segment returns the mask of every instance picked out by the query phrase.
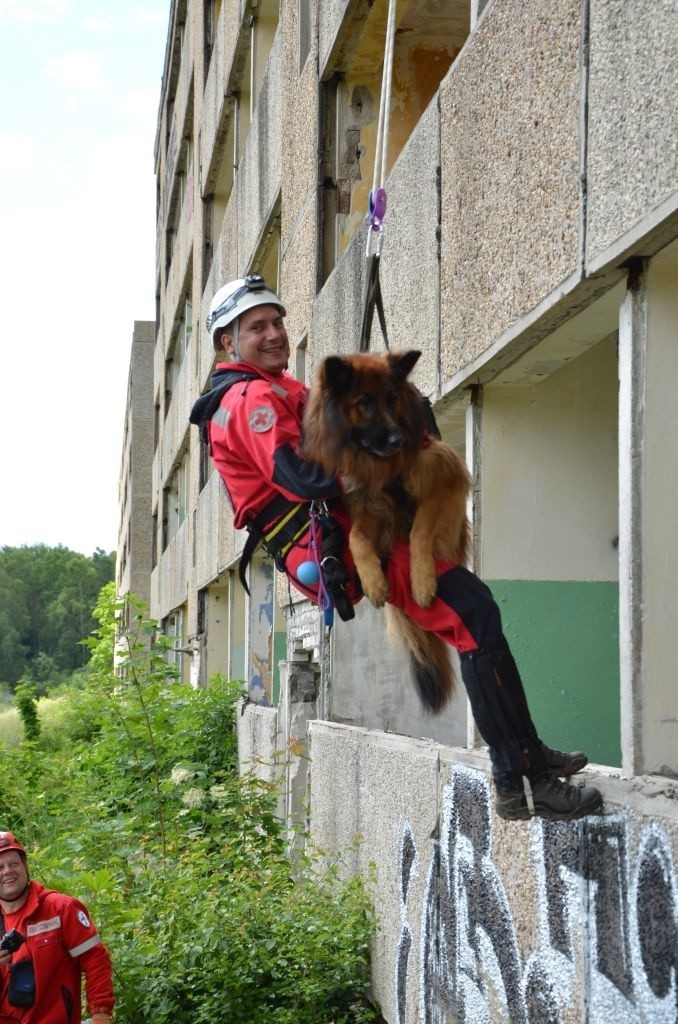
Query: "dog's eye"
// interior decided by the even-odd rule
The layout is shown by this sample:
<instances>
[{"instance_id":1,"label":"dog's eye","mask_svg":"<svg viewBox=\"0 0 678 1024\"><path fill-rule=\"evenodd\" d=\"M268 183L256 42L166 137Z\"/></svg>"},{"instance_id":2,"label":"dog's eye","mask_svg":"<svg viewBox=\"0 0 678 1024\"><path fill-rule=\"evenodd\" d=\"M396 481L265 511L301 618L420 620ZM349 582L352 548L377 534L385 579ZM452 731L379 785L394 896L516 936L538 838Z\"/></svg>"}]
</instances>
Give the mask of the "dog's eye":
<instances>
[{"instance_id":1,"label":"dog's eye","mask_svg":"<svg viewBox=\"0 0 678 1024\"><path fill-rule=\"evenodd\" d=\"M398 391L392 391L388 393L386 401L390 409L396 406L398 401Z\"/></svg>"},{"instance_id":2,"label":"dog's eye","mask_svg":"<svg viewBox=\"0 0 678 1024\"><path fill-rule=\"evenodd\" d=\"M356 404L361 411L366 412L370 411L374 407L375 401L374 396L367 394L361 394L356 399Z\"/></svg>"}]
</instances>

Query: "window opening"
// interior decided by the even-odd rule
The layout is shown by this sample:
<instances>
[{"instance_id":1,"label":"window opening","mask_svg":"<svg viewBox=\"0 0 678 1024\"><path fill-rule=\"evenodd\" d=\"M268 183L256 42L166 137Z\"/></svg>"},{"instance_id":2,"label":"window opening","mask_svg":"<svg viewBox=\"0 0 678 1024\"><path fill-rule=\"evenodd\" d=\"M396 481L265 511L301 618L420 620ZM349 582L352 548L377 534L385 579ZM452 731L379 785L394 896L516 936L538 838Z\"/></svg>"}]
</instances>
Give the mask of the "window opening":
<instances>
[{"instance_id":1,"label":"window opening","mask_svg":"<svg viewBox=\"0 0 678 1024\"><path fill-rule=\"evenodd\" d=\"M373 179L388 6L387 0L378 0L372 7L357 36L355 23L347 24L345 39L338 41L335 64L325 70L322 100L323 160L323 272L325 280L359 228L366 214ZM392 90L389 117L388 174L462 47L470 31L469 0L451 0L446 4L424 5L414 0L398 8L394 44Z\"/></svg>"}]
</instances>

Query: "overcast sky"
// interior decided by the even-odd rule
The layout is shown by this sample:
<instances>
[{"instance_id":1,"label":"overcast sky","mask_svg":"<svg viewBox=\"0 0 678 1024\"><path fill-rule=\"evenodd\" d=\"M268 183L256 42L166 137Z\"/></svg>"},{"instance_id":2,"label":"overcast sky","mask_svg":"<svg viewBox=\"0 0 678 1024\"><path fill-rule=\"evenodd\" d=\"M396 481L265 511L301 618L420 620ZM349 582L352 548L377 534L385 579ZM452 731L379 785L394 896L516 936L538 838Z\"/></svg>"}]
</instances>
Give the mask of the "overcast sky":
<instances>
[{"instance_id":1,"label":"overcast sky","mask_svg":"<svg viewBox=\"0 0 678 1024\"><path fill-rule=\"evenodd\" d=\"M133 321L154 319L155 235L154 141L171 0L0 0L0 295L3 299L0 344L0 547L40 543L65 546L89 555L98 547L110 552L117 547L117 490Z\"/></svg>"}]
</instances>

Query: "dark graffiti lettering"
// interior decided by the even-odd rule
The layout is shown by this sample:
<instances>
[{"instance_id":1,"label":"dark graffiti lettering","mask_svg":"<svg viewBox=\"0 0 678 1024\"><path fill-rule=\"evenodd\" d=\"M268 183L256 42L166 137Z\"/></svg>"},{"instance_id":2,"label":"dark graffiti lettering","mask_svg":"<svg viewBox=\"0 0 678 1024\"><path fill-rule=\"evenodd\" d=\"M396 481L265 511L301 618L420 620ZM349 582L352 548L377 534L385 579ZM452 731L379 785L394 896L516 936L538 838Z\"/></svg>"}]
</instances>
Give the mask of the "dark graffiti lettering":
<instances>
[{"instance_id":1,"label":"dark graffiti lettering","mask_svg":"<svg viewBox=\"0 0 678 1024\"><path fill-rule=\"evenodd\" d=\"M540 947L525 957L518 944L512 911L501 876L492 858L492 822L488 784L482 773L458 764L444 793L443 813L428 872L423 907L413 907L408 896L417 853L411 829L405 824L400 841L401 932L397 949L395 998L398 1024L408 1024L408 1006L417 1005L416 1018L427 1024L492 1024L499 1020L517 1024L558 1024L575 1019L595 1024L675 1024L678 993L678 927L676 915L675 879L668 839L654 823L644 827L634 865L629 864L627 814L619 813L568 823L535 822L529 828L539 905L531 910L540 927ZM417 949L410 924L420 914L421 930ZM407 990L415 973L418 966L418 992Z\"/></svg>"}]
</instances>

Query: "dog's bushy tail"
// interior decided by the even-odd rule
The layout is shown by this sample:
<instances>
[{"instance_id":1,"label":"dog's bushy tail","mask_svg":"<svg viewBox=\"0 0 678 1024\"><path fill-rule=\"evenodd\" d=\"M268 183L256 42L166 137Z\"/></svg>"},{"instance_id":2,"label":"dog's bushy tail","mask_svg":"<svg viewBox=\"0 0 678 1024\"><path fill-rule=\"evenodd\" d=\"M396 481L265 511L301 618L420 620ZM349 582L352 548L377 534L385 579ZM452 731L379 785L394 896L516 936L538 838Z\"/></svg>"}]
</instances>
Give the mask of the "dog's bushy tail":
<instances>
[{"instance_id":1,"label":"dog's bushy tail","mask_svg":"<svg viewBox=\"0 0 678 1024\"><path fill-rule=\"evenodd\" d=\"M388 603L385 607L389 632L396 642L403 642L409 653L411 673L420 699L426 710L436 714L442 710L453 696L456 686L456 680L449 647L440 637L433 633L425 631L399 609Z\"/></svg>"}]
</instances>

